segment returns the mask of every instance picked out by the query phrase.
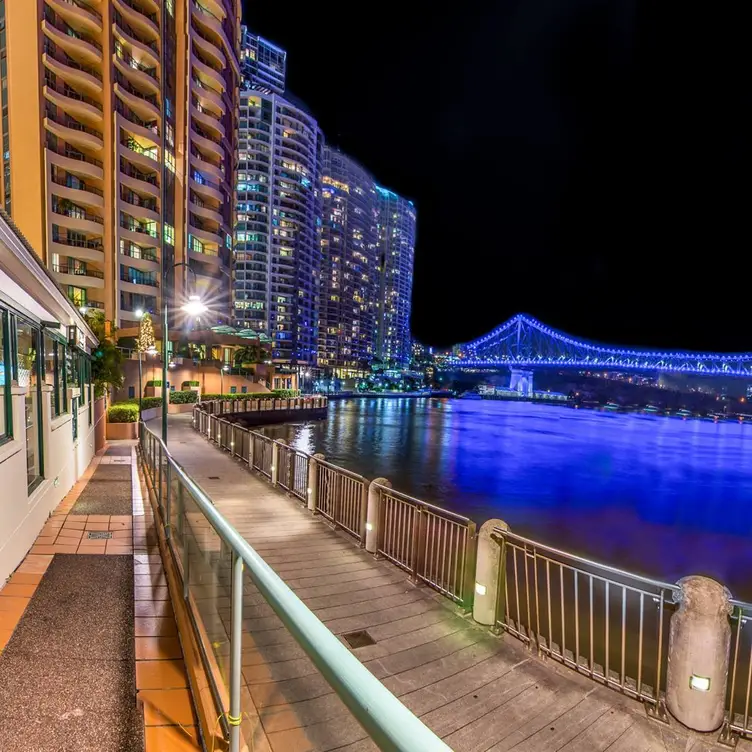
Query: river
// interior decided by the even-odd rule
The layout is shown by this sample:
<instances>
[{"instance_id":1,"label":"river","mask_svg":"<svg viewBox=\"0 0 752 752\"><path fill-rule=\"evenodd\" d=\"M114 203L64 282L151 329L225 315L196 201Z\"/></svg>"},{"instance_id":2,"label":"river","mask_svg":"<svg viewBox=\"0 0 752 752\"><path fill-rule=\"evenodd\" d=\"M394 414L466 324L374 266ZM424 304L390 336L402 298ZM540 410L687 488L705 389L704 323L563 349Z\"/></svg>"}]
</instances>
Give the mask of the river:
<instances>
[{"instance_id":1,"label":"river","mask_svg":"<svg viewBox=\"0 0 752 752\"><path fill-rule=\"evenodd\" d=\"M671 582L690 574L707 574L728 585L735 597L752 598L752 425L610 413L526 403L431 399L373 399L331 401L328 421L265 427L266 434L285 439L303 452L323 452L328 460L371 478L382 476L390 479L394 488L466 515L479 524L494 516L507 521L513 531L591 558Z\"/></svg>"}]
</instances>

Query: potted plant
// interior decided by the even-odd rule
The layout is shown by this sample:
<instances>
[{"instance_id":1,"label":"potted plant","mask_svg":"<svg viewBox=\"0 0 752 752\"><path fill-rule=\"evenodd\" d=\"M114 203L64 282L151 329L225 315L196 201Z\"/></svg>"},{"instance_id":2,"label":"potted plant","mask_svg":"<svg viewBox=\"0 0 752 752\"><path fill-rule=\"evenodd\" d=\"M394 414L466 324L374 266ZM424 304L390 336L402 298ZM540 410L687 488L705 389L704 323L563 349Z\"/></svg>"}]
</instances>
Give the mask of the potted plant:
<instances>
[{"instance_id":1,"label":"potted plant","mask_svg":"<svg viewBox=\"0 0 752 752\"><path fill-rule=\"evenodd\" d=\"M124 403L115 403L110 406L107 411L107 416L106 439L111 440L134 439L138 438L138 430L139 408L138 403L134 402L126 402Z\"/></svg>"},{"instance_id":2,"label":"potted plant","mask_svg":"<svg viewBox=\"0 0 752 752\"><path fill-rule=\"evenodd\" d=\"M163 397L163 387L162 380L158 379L156 380L150 380L146 382L145 391L145 397Z\"/></svg>"}]
</instances>

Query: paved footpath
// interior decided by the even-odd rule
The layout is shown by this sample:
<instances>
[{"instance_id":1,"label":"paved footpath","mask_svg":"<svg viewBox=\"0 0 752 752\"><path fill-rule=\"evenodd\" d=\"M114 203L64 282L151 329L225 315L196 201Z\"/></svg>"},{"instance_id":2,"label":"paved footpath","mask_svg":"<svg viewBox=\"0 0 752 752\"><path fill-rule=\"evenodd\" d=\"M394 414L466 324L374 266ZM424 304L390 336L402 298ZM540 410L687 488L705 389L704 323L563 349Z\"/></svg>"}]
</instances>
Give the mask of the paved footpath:
<instances>
[{"instance_id":1,"label":"paved footpath","mask_svg":"<svg viewBox=\"0 0 752 752\"><path fill-rule=\"evenodd\" d=\"M170 416L169 447L174 457L206 491L223 514L330 629L339 636L366 629L374 643L351 651L398 697L457 752L547 752L557 750L569 752L680 752L721 750L713 737L694 735L675 724L670 727L649 720L642 706L553 662L542 662L511 637L496 637L458 612L451 602L424 587L414 587L401 570L384 561L378 561L303 507L299 501L288 497L192 430L190 414ZM257 592L250 587L244 610L244 711L254 720L255 751L298 752L309 750L347 750L351 752L376 749ZM220 601L219 627L226 630L229 620L228 599ZM744 741L737 749L751 751L752 746ZM217 619L210 629L216 639Z\"/></svg>"}]
</instances>

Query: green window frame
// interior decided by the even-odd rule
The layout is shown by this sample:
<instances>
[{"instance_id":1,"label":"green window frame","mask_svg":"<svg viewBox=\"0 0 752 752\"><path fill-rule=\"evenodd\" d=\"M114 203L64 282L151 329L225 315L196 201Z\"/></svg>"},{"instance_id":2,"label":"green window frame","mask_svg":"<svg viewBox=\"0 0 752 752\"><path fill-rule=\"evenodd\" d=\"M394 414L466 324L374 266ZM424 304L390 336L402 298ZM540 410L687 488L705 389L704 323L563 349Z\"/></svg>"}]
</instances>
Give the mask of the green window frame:
<instances>
[{"instance_id":1,"label":"green window frame","mask_svg":"<svg viewBox=\"0 0 752 752\"><path fill-rule=\"evenodd\" d=\"M0 373L0 389L2 389L3 399L2 409L4 418L3 429L0 433L0 445L13 439L12 399L11 390L12 377L11 354L11 341L9 325L10 314L6 309L0 308L0 354L2 358Z\"/></svg>"}]
</instances>

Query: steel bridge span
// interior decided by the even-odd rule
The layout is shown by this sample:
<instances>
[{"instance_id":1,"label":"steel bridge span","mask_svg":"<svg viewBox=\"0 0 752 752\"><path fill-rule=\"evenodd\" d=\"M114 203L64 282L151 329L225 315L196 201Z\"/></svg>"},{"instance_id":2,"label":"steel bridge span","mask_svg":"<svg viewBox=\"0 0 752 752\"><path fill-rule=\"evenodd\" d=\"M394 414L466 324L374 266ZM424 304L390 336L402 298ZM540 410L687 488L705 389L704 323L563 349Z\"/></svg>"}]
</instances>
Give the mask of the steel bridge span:
<instances>
[{"instance_id":1,"label":"steel bridge span","mask_svg":"<svg viewBox=\"0 0 752 752\"><path fill-rule=\"evenodd\" d=\"M560 332L525 314L518 314L485 335L471 342L456 346L453 355L447 360L443 368L484 368L491 369L503 367L532 369L538 367L583 368L668 372L676 372L699 375L718 375L752 377L752 353L735 354L638 349L618 347L591 342Z\"/></svg>"}]
</instances>

